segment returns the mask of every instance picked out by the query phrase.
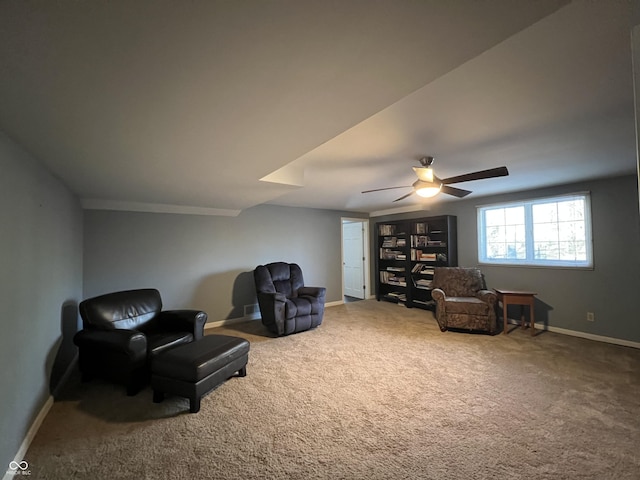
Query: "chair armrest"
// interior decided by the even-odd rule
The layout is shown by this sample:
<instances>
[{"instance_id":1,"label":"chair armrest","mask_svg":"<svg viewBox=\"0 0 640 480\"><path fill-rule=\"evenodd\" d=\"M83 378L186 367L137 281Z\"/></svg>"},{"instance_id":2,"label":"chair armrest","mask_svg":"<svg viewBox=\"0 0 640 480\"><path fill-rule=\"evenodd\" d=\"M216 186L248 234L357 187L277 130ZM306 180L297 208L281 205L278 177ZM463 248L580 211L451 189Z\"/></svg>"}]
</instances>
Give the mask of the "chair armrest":
<instances>
[{"instance_id":1,"label":"chair armrest","mask_svg":"<svg viewBox=\"0 0 640 480\"><path fill-rule=\"evenodd\" d=\"M297 292L299 296L309 296L319 298L325 297L326 293L326 287L316 287L304 286L299 288Z\"/></svg>"},{"instance_id":2,"label":"chair armrest","mask_svg":"<svg viewBox=\"0 0 640 480\"><path fill-rule=\"evenodd\" d=\"M476 297L488 304L492 305L496 305L497 303L497 296L495 292L491 290L481 290L476 293Z\"/></svg>"},{"instance_id":3,"label":"chair armrest","mask_svg":"<svg viewBox=\"0 0 640 480\"><path fill-rule=\"evenodd\" d=\"M262 292L258 292L257 297L260 309L261 316L263 324L267 325L270 330L281 336L284 332L284 326L285 308L287 300L286 296L284 294L277 292L272 293Z\"/></svg>"},{"instance_id":4,"label":"chair armrest","mask_svg":"<svg viewBox=\"0 0 640 480\"><path fill-rule=\"evenodd\" d=\"M74 339L74 343L81 348L96 348L119 351L126 354L146 356L147 350L147 341L146 337L142 332L134 330L119 329L111 330L93 330L83 329L75 334Z\"/></svg>"},{"instance_id":5,"label":"chair armrest","mask_svg":"<svg viewBox=\"0 0 640 480\"><path fill-rule=\"evenodd\" d=\"M446 295L444 291L439 288L434 288L431 293L432 298L436 303L435 314L436 320L440 328L443 332L447 330L447 326L445 305Z\"/></svg>"},{"instance_id":6,"label":"chair armrest","mask_svg":"<svg viewBox=\"0 0 640 480\"><path fill-rule=\"evenodd\" d=\"M274 293L258 292L257 297L260 304L262 301L267 302L267 304L285 303L287 299L285 295L281 293L277 292Z\"/></svg>"},{"instance_id":7,"label":"chair armrest","mask_svg":"<svg viewBox=\"0 0 640 480\"><path fill-rule=\"evenodd\" d=\"M445 292L442 289L438 288L436 288L431 291L432 299L436 301L436 302L445 300L446 296Z\"/></svg>"},{"instance_id":8,"label":"chair armrest","mask_svg":"<svg viewBox=\"0 0 640 480\"><path fill-rule=\"evenodd\" d=\"M203 337L204 327L208 317L207 313L199 310L182 309L180 310L171 310L161 311L156 318L157 325L164 331L187 331L193 334L195 341Z\"/></svg>"}]
</instances>

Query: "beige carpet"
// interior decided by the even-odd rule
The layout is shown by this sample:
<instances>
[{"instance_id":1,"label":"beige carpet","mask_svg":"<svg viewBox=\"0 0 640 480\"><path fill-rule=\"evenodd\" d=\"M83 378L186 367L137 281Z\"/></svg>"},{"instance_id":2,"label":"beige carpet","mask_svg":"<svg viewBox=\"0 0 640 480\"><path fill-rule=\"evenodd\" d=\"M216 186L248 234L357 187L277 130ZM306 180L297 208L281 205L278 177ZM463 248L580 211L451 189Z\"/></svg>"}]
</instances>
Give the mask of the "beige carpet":
<instances>
[{"instance_id":1,"label":"beige carpet","mask_svg":"<svg viewBox=\"0 0 640 480\"><path fill-rule=\"evenodd\" d=\"M135 397L127 397L122 388L98 381L83 385L73 378L50 412L26 455L32 479L175 479L538 479L640 479L640 350L544 332L533 338L519 328L506 335L493 336L439 331L430 313L369 299L327 309L324 323L316 330L282 338L270 338L259 322L242 323L219 332L242 336L252 341L247 377L231 379L204 398L200 414L188 414L188 401L174 397L153 405L149 388Z\"/></svg>"}]
</instances>

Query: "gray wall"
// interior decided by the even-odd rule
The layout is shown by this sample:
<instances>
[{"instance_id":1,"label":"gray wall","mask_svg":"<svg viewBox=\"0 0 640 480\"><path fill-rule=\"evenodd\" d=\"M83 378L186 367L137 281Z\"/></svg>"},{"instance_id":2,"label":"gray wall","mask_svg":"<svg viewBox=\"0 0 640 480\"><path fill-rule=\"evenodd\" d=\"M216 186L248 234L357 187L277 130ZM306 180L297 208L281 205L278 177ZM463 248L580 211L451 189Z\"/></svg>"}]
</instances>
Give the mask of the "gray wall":
<instances>
[{"instance_id":1,"label":"gray wall","mask_svg":"<svg viewBox=\"0 0 640 480\"><path fill-rule=\"evenodd\" d=\"M7 465L17 451L35 417L60 380L76 352L70 340L78 328L77 305L80 299L115 290L153 286L162 292L166 308L199 308L208 312L211 321L243 316L243 305L256 303L251 272L257 264L281 260L296 262L303 267L307 284L327 286L327 301L341 300L341 216L353 217L353 213L263 205L246 210L237 217L219 217L98 211L81 211L78 201L65 186L0 132L0 219L3 229L0 239L0 323L4 332L0 339L0 432L0 465ZM460 265L477 265L476 205L584 190L592 191L593 232L595 269L587 270L483 266L489 286L533 289L540 293L535 315L552 326L640 342L640 324L637 320L636 292L640 282L640 225L637 176L624 177L478 199L439 204L430 211L403 216L412 217L447 214L458 216ZM586 311L594 311L596 322L586 322Z\"/></svg>"},{"instance_id":2,"label":"gray wall","mask_svg":"<svg viewBox=\"0 0 640 480\"><path fill-rule=\"evenodd\" d=\"M636 137L637 145L640 149L638 142L640 139L640 23L640 2L634 2L634 21L635 25L632 29L632 34L631 38L632 42L632 62L634 78L635 115L636 120L635 124L636 128ZM637 176L639 184L639 198L640 196L640 150L639 150L636 157L637 167ZM638 205L640 209L640 197Z\"/></svg>"},{"instance_id":3,"label":"gray wall","mask_svg":"<svg viewBox=\"0 0 640 480\"><path fill-rule=\"evenodd\" d=\"M73 359L75 352L71 339L78 326L77 305L82 293L82 213L79 203L66 187L12 141L0 132L0 247L0 359L0 472L13 460L31 424Z\"/></svg>"},{"instance_id":4,"label":"gray wall","mask_svg":"<svg viewBox=\"0 0 640 480\"><path fill-rule=\"evenodd\" d=\"M477 237L477 215L476 206L507 201L534 198L578 191L590 191L593 229L594 270L588 270L480 265L489 287L530 290L538 292L536 307L536 320L555 327L636 342L640 342L640 323L638 313L638 288L640 284L640 217L638 213L638 188L636 175L622 177L495 196L436 204L430 211L392 216L372 218L372 223L385 220L446 214L457 215L458 231L458 254L460 266L478 266ZM587 311L595 313L595 322L586 322Z\"/></svg>"},{"instance_id":5,"label":"gray wall","mask_svg":"<svg viewBox=\"0 0 640 480\"><path fill-rule=\"evenodd\" d=\"M341 215L354 216L345 212L263 205L244 210L238 217L227 217L100 211L85 211L84 262L84 296L89 297L112 291L144 287L159 288L165 308L198 308L207 312L211 321L243 317L245 305L256 303L252 272L257 265L275 261L296 262L302 267L306 285L327 287L327 302L341 300Z\"/></svg>"}]
</instances>

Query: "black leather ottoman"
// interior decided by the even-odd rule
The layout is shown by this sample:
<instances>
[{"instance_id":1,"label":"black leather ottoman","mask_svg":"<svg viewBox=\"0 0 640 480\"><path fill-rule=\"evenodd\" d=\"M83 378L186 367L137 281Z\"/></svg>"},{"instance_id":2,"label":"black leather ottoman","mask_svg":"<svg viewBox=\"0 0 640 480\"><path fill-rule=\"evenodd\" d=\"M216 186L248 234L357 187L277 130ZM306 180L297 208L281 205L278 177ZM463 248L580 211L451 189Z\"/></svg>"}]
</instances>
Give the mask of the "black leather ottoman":
<instances>
[{"instance_id":1,"label":"black leather ottoman","mask_svg":"<svg viewBox=\"0 0 640 480\"><path fill-rule=\"evenodd\" d=\"M189 398L190 402L190 413L198 413L202 396L237 372L240 377L246 376L246 369L250 345L248 341L237 337L222 335L207 335L199 340L173 348L152 359L151 366L151 384L153 391L153 402L158 403L164 399L164 394L172 394Z\"/></svg>"}]
</instances>

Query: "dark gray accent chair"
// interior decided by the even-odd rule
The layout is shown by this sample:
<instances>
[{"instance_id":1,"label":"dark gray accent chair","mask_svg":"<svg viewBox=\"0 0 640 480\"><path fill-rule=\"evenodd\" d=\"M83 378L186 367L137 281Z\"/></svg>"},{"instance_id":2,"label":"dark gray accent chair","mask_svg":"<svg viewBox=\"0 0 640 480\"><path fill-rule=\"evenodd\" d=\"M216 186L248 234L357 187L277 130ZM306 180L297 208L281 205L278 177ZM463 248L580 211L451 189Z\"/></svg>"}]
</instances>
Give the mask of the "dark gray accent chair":
<instances>
[{"instance_id":1,"label":"dark gray accent chair","mask_svg":"<svg viewBox=\"0 0 640 480\"><path fill-rule=\"evenodd\" d=\"M171 310L163 311L160 293L155 289L139 289L111 293L84 300L78 305L84 328L74 336L74 342L79 348L79 365L83 381L87 381L96 376L103 377L126 386L128 395L135 395L149 379L151 358L173 347L191 342L202 338L207 317L207 313L197 310Z\"/></svg>"},{"instance_id":2,"label":"dark gray accent chair","mask_svg":"<svg viewBox=\"0 0 640 480\"><path fill-rule=\"evenodd\" d=\"M259 265L254 271L254 280L263 323L272 333L281 336L308 330L317 327L322 323L326 291L326 287L305 287L301 268L296 263L275 262L265 265Z\"/></svg>"}]
</instances>

